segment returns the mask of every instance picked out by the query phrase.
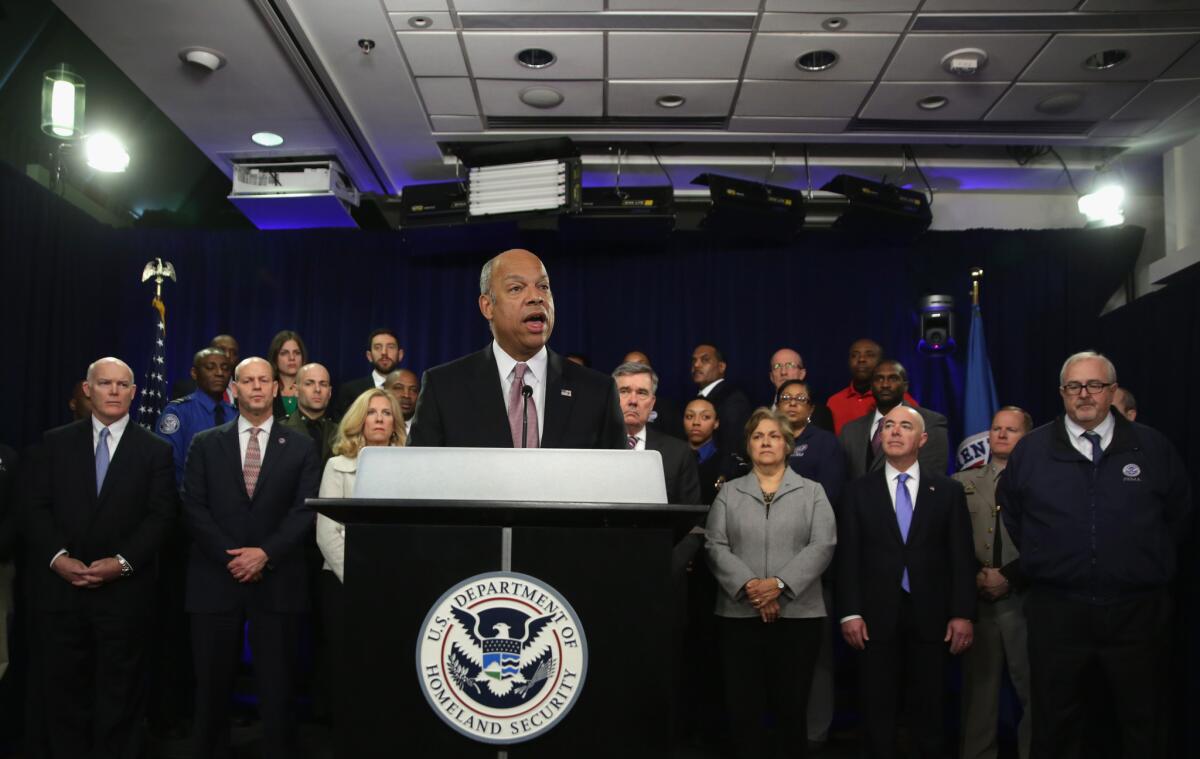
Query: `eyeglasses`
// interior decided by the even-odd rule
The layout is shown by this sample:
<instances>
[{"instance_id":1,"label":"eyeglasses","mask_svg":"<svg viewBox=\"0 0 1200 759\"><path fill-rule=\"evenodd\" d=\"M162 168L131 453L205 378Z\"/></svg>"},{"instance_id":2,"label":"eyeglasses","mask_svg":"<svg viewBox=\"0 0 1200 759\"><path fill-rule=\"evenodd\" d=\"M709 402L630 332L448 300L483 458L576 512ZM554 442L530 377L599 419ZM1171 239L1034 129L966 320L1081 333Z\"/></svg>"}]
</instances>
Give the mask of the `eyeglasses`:
<instances>
[{"instance_id":1,"label":"eyeglasses","mask_svg":"<svg viewBox=\"0 0 1200 759\"><path fill-rule=\"evenodd\" d=\"M1076 381L1069 382L1061 386L1061 390L1070 395L1081 395L1085 389L1088 395L1096 394L1116 384L1115 382L1104 382L1093 380L1085 383L1076 382Z\"/></svg>"},{"instance_id":2,"label":"eyeglasses","mask_svg":"<svg viewBox=\"0 0 1200 759\"><path fill-rule=\"evenodd\" d=\"M783 363L775 363L771 365L773 370L777 371L783 369L796 369L803 368L802 364L794 362L787 362Z\"/></svg>"},{"instance_id":3,"label":"eyeglasses","mask_svg":"<svg viewBox=\"0 0 1200 759\"><path fill-rule=\"evenodd\" d=\"M799 403L803 404L809 402L809 397L804 395L783 395L779 397L779 404L794 403Z\"/></svg>"}]
</instances>

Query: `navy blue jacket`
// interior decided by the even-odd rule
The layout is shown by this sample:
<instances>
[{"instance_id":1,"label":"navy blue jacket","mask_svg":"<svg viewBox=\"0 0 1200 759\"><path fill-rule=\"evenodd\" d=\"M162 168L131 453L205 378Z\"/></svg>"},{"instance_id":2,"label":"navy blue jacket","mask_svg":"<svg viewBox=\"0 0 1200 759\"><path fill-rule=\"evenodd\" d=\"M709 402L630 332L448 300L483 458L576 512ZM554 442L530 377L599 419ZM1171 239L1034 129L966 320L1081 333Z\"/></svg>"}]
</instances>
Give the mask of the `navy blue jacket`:
<instances>
[{"instance_id":1,"label":"navy blue jacket","mask_svg":"<svg viewBox=\"0 0 1200 759\"><path fill-rule=\"evenodd\" d=\"M834 434L809 423L795 440L795 447L788 462L792 470L804 477L821 484L831 504L836 508L840 502L841 492L846 480L846 457Z\"/></svg>"},{"instance_id":2,"label":"navy blue jacket","mask_svg":"<svg viewBox=\"0 0 1200 759\"><path fill-rule=\"evenodd\" d=\"M1114 414L1114 435L1097 468L1070 443L1063 416L1029 433L1018 442L998 483L997 500L1011 538L1020 551L1020 572L1027 581L1091 603L1104 603L1134 597L1166 586L1174 576L1178 543L1185 538L1191 510L1190 486L1182 461L1168 440L1157 431Z\"/></svg>"}]
</instances>

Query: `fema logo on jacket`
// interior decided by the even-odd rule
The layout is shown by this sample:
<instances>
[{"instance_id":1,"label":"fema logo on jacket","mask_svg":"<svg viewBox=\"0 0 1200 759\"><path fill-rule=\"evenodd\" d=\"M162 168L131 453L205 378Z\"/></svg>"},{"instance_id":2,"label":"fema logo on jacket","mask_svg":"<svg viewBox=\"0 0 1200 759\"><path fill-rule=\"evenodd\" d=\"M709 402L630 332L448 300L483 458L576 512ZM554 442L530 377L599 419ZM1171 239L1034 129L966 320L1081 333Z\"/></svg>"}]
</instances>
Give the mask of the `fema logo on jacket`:
<instances>
[{"instance_id":1,"label":"fema logo on jacket","mask_svg":"<svg viewBox=\"0 0 1200 759\"><path fill-rule=\"evenodd\" d=\"M577 702L586 677L587 647L585 635L573 608L554 588L535 578L515 572L493 572L472 577L447 591L426 616L417 645L416 662L423 695L440 718L455 730L472 739L493 744L511 744L527 741L557 724Z\"/></svg>"}]
</instances>

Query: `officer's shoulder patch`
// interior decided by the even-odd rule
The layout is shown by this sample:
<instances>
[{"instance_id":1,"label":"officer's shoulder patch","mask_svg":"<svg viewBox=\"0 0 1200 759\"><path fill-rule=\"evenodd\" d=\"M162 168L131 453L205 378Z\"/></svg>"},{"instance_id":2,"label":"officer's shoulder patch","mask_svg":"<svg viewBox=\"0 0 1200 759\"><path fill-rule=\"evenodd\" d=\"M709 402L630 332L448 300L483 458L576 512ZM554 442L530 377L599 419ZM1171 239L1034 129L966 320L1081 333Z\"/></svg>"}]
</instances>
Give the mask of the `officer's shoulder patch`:
<instances>
[{"instance_id":1,"label":"officer's shoulder patch","mask_svg":"<svg viewBox=\"0 0 1200 759\"><path fill-rule=\"evenodd\" d=\"M181 425L180 419L175 413L167 412L160 418L158 426L158 431L163 434L172 435L179 430Z\"/></svg>"}]
</instances>

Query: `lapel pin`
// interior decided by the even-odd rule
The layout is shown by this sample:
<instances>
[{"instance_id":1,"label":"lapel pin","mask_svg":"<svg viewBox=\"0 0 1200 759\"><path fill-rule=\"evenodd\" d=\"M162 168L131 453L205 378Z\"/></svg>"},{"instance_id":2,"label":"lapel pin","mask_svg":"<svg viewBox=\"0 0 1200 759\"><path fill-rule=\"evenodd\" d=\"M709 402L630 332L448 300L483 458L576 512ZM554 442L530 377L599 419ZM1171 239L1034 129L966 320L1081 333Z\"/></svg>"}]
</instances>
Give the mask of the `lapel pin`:
<instances>
[{"instance_id":1,"label":"lapel pin","mask_svg":"<svg viewBox=\"0 0 1200 759\"><path fill-rule=\"evenodd\" d=\"M931 485L928 488L930 492L935 491L935 486Z\"/></svg>"},{"instance_id":2,"label":"lapel pin","mask_svg":"<svg viewBox=\"0 0 1200 759\"><path fill-rule=\"evenodd\" d=\"M278 437L277 442L281 445L285 445L287 440L283 437Z\"/></svg>"},{"instance_id":3,"label":"lapel pin","mask_svg":"<svg viewBox=\"0 0 1200 759\"><path fill-rule=\"evenodd\" d=\"M572 397L572 391L569 389L562 389L560 392L562 396L567 397Z\"/></svg>"}]
</instances>

